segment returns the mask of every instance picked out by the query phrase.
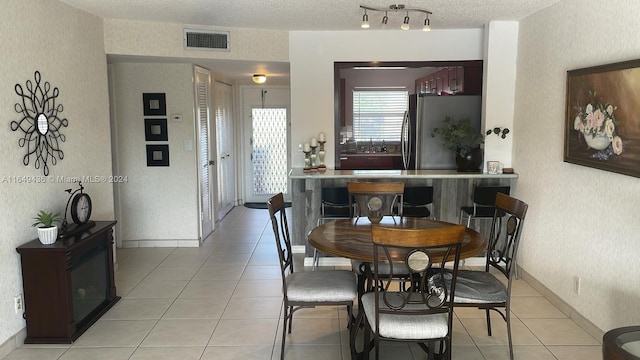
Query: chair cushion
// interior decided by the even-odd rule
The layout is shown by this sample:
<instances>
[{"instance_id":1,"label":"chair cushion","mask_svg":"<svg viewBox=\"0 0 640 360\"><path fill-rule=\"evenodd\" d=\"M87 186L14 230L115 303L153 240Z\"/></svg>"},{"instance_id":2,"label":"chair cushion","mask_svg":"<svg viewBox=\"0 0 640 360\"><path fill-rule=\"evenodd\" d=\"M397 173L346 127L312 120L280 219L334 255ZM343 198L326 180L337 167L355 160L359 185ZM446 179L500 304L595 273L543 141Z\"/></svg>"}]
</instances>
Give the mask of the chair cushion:
<instances>
[{"instance_id":1,"label":"chair cushion","mask_svg":"<svg viewBox=\"0 0 640 360\"><path fill-rule=\"evenodd\" d=\"M379 335L386 338L409 340L432 339L445 337L449 333L448 328L448 318L446 314L421 315L408 315L380 314L379 325ZM362 303L365 314L374 332L375 330L375 292L370 292L362 295ZM427 305L406 305L405 310L416 309L424 309ZM380 306L387 307L382 299L382 293L380 293ZM387 293L388 298L393 293Z\"/></svg>"},{"instance_id":2,"label":"chair cushion","mask_svg":"<svg viewBox=\"0 0 640 360\"><path fill-rule=\"evenodd\" d=\"M295 272L289 275L286 279L288 300L299 302L336 302L351 301L357 297L357 288L355 276L353 272L345 270L330 270L326 271L311 271Z\"/></svg>"},{"instance_id":3,"label":"chair cushion","mask_svg":"<svg viewBox=\"0 0 640 360\"><path fill-rule=\"evenodd\" d=\"M508 293L505 285L501 282L491 273L484 271L460 270L457 278L455 292L455 303L498 303L507 301Z\"/></svg>"}]
</instances>

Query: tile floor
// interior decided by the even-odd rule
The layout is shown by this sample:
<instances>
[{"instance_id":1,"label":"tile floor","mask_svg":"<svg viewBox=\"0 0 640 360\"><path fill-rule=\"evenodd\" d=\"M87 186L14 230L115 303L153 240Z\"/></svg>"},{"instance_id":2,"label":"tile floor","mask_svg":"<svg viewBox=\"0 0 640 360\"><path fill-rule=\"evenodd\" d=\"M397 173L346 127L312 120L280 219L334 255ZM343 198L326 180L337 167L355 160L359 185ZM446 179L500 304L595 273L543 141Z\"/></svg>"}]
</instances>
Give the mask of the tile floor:
<instances>
[{"instance_id":1,"label":"tile floor","mask_svg":"<svg viewBox=\"0 0 640 360\"><path fill-rule=\"evenodd\" d=\"M275 247L267 211L237 207L218 224L215 232L198 248L142 248L117 250L119 269L116 274L117 292L123 298L72 345L24 345L7 356L5 360L28 359L48 360L103 359L115 360L172 359L186 360L235 359L279 359L281 326L281 284ZM601 345L521 279L514 287L512 313L515 358L519 360L536 359L582 360L601 359ZM297 311L294 321L293 332L287 339L286 359L323 360L349 359L349 349L345 309L327 307ZM485 359L498 360L508 358L505 322L498 319L493 322L493 337L486 336L484 312L474 309L458 309L454 323L453 360ZM414 345L385 343L381 348L381 359L424 359L424 354Z\"/></svg>"}]
</instances>

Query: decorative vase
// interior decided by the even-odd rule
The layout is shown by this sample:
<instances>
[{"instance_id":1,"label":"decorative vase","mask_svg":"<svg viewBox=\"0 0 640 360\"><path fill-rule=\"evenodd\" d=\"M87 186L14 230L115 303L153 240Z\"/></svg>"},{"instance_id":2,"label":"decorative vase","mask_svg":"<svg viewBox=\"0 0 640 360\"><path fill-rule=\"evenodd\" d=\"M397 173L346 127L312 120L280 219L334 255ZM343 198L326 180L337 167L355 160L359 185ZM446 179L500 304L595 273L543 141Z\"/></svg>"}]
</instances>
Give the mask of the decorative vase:
<instances>
[{"instance_id":1,"label":"decorative vase","mask_svg":"<svg viewBox=\"0 0 640 360\"><path fill-rule=\"evenodd\" d=\"M460 151L456 151L456 163L458 172L480 172L480 168L483 162L483 153L481 148L477 147L468 152L465 156L460 155Z\"/></svg>"},{"instance_id":2,"label":"decorative vase","mask_svg":"<svg viewBox=\"0 0 640 360\"><path fill-rule=\"evenodd\" d=\"M610 145L611 141L608 136L604 133L600 133L596 134L583 134L586 142L589 147L595 150L604 150Z\"/></svg>"},{"instance_id":3,"label":"decorative vase","mask_svg":"<svg viewBox=\"0 0 640 360\"><path fill-rule=\"evenodd\" d=\"M58 231L58 227L56 226L53 226L49 227L40 227L36 230L38 230L38 237L41 243L46 245L55 243L57 239Z\"/></svg>"}]
</instances>

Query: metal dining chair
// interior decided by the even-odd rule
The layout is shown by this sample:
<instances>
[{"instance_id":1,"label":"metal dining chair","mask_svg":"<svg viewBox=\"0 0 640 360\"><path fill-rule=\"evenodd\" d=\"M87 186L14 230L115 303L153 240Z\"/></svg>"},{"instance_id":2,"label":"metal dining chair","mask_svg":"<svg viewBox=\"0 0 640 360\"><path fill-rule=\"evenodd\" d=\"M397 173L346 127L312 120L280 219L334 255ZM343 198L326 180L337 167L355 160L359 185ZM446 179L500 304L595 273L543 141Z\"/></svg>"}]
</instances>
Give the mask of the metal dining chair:
<instances>
[{"instance_id":1,"label":"metal dining chair","mask_svg":"<svg viewBox=\"0 0 640 360\"><path fill-rule=\"evenodd\" d=\"M318 220L318 225L326 222L351 217L352 205L347 187L343 186L341 187L322 187L321 192L321 199L320 216ZM319 263L320 253L317 249L314 248L312 269L315 270Z\"/></svg>"},{"instance_id":2,"label":"metal dining chair","mask_svg":"<svg viewBox=\"0 0 640 360\"><path fill-rule=\"evenodd\" d=\"M373 342L375 349L375 359L379 359L380 341L393 341L416 342L428 355L428 359L435 359L436 344L439 344L439 358L451 359L451 342L453 330L453 299L456 293L456 279L461 246L466 228L462 225L455 225L426 229L411 229L377 225L373 225L371 231L374 248L373 282L380 285L362 296L362 305L365 316L365 358L369 359L369 334L373 334ZM391 256L399 253L404 254L403 270L409 268L408 279L403 280L394 275L394 269L400 264ZM445 272L451 277L451 281L437 285L430 279L437 274L443 277ZM433 250L446 249L445 255L436 261L431 255ZM411 285L405 290L398 290L400 281L407 282ZM452 268L444 267L448 260L453 260ZM386 271L381 272L383 265Z\"/></svg>"},{"instance_id":3,"label":"metal dining chair","mask_svg":"<svg viewBox=\"0 0 640 360\"><path fill-rule=\"evenodd\" d=\"M293 313L302 308L312 308L318 306L336 306L341 305L346 306L349 320L352 318L353 303L357 296L356 278L353 272L344 270L310 271L294 272L292 248L284 202L283 194L279 193L269 199L267 205L277 247L281 272L284 308L283 319L283 327L280 359L284 359L285 353L285 345L287 330L291 334Z\"/></svg>"},{"instance_id":4,"label":"metal dining chair","mask_svg":"<svg viewBox=\"0 0 640 360\"><path fill-rule=\"evenodd\" d=\"M355 204L351 209L350 217L355 218L366 217L373 223L379 223L383 216L391 216L395 221L396 217L403 217L404 182L348 182L347 187L350 199Z\"/></svg>"},{"instance_id":5,"label":"metal dining chair","mask_svg":"<svg viewBox=\"0 0 640 360\"><path fill-rule=\"evenodd\" d=\"M470 227L472 220L492 220L495 212L495 201L497 192L509 195L510 191L510 186L476 186L473 191L472 199L473 203L471 206L465 206L461 207L459 223L463 225L465 218L467 227Z\"/></svg>"},{"instance_id":6,"label":"metal dining chair","mask_svg":"<svg viewBox=\"0 0 640 360\"><path fill-rule=\"evenodd\" d=\"M516 265L515 261L519 245L521 232L528 207L526 203L499 192L496 196L494 213L491 232L488 242L485 271L463 270L459 271L454 302L454 306L465 307L474 307L486 310L486 316L488 335L491 336L490 310L498 312L506 322L510 359L513 360L513 353L510 312L512 281L515 276ZM506 281L500 281L497 276L504 276ZM503 219L506 219L506 226L503 226ZM493 269L498 272L489 272Z\"/></svg>"}]
</instances>

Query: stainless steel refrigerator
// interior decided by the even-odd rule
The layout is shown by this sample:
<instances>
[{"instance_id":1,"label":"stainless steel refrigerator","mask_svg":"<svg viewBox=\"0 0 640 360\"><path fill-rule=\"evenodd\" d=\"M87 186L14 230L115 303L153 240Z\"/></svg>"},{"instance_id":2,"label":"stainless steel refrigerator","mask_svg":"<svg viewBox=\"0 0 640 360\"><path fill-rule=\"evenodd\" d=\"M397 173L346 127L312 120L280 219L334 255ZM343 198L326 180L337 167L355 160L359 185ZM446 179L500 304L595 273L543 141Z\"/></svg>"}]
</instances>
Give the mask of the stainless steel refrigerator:
<instances>
[{"instance_id":1,"label":"stainless steel refrigerator","mask_svg":"<svg viewBox=\"0 0 640 360\"><path fill-rule=\"evenodd\" d=\"M426 170L445 169L456 169L454 154L442 146L442 141L438 136L434 137L430 136L434 128L441 127L446 116L451 116L455 121L464 118L470 118L472 126L480 132L481 126L482 100L481 95L461 95L441 96L427 94L409 95L409 110L405 114L402 131L401 147L403 158L404 169L422 169Z\"/></svg>"}]
</instances>

